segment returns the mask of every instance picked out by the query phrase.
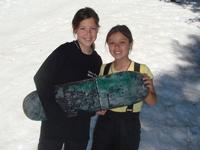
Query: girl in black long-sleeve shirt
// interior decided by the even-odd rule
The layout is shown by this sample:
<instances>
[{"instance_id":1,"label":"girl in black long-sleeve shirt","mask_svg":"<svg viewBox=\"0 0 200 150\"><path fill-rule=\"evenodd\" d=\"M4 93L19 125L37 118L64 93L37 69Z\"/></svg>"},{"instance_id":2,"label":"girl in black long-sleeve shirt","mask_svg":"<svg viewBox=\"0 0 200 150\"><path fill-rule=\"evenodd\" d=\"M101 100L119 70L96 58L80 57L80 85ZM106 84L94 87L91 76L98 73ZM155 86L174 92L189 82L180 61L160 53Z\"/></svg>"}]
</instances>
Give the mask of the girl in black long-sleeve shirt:
<instances>
[{"instance_id":1,"label":"girl in black long-sleeve shirt","mask_svg":"<svg viewBox=\"0 0 200 150\"><path fill-rule=\"evenodd\" d=\"M44 109L48 121L42 121L40 137L39 145L38 146L38 150L61 150L64 144L65 150L85 150L89 136L89 128L91 113L84 112L80 113L77 117L68 118L55 101L54 96L54 86L59 84L73 82L83 80L88 78L88 71L98 74L102 62L101 58L94 49L94 42L96 38L99 26L99 20L98 16L92 8L85 8L81 9L76 13L72 22L74 34L76 34L77 40L63 44L53 51L50 55L45 61L40 68L34 77L34 80L36 85L37 91Z\"/></svg>"}]
</instances>

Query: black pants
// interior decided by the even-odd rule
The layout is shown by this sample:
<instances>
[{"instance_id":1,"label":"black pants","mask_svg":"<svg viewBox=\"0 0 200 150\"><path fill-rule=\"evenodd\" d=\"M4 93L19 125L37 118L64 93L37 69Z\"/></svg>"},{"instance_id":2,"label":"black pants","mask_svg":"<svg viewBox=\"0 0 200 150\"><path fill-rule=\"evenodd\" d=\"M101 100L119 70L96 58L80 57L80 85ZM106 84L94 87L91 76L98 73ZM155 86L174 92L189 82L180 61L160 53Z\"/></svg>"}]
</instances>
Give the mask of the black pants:
<instances>
[{"instance_id":1,"label":"black pants","mask_svg":"<svg viewBox=\"0 0 200 150\"><path fill-rule=\"evenodd\" d=\"M68 141L64 142L51 140L40 140L39 144L38 145L38 150L62 150L62 147L64 147L64 149L63 150L86 150L87 144L87 142L80 142Z\"/></svg>"},{"instance_id":2,"label":"black pants","mask_svg":"<svg viewBox=\"0 0 200 150\"><path fill-rule=\"evenodd\" d=\"M110 111L109 111L103 116L99 116L94 132L94 137L93 141L92 150L138 150L139 146L140 138L140 131L141 125L140 127L139 113L127 113L129 112L123 113L118 113Z\"/></svg>"},{"instance_id":3,"label":"black pants","mask_svg":"<svg viewBox=\"0 0 200 150\"><path fill-rule=\"evenodd\" d=\"M80 121L79 118L72 118L67 122L64 121L66 120L49 121L51 120L43 121L42 121L40 133L39 143L38 146L38 150L85 150L87 146L89 133L89 117L83 117L83 123L81 119ZM80 126L80 123L82 123L82 126Z\"/></svg>"}]
</instances>

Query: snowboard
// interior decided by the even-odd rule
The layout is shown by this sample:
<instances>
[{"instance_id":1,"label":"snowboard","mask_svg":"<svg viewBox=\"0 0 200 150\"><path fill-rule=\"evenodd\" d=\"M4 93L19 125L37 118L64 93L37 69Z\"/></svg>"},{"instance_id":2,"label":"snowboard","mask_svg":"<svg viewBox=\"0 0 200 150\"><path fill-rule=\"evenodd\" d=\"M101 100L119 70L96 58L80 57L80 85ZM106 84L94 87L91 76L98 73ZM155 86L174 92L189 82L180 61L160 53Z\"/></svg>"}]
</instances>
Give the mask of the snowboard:
<instances>
[{"instance_id":1,"label":"snowboard","mask_svg":"<svg viewBox=\"0 0 200 150\"><path fill-rule=\"evenodd\" d=\"M76 82L59 85L55 86L55 99L58 104L65 113L67 117L73 117L78 115L78 111L84 111L93 112L104 109L109 109L117 107L125 106L130 105L145 98L147 94L147 89L143 82L143 75L137 72L129 71L120 72L109 75L101 76L89 79ZM45 114L38 95L37 91L33 91L24 98L23 104L23 108L25 115L29 118L33 120L46 120Z\"/></svg>"}]
</instances>

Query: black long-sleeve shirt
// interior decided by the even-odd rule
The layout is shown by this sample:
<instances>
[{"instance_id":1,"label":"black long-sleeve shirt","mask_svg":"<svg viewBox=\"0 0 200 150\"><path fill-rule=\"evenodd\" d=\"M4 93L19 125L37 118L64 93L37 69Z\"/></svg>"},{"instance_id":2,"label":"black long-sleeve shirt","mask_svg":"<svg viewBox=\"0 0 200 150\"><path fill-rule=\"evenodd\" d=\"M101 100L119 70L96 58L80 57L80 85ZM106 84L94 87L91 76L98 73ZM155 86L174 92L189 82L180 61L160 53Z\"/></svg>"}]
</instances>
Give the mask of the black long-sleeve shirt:
<instances>
[{"instance_id":1,"label":"black long-sleeve shirt","mask_svg":"<svg viewBox=\"0 0 200 150\"><path fill-rule=\"evenodd\" d=\"M63 44L53 51L45 61L40 68L34 77L34 79L37 90L39 96L45 112L48 121L42 121L41 133L40 138L57 139L66 139L87 140L88 136L90 119L90 114L85 113L79 116L71 118L67 118L64 113L55 101L54 94L54 87L55 85L83 80L89 78L87 75L89 70L90 71L98 75L102 61L100 57L94 50L91 55L87 55L82 52L79 46L77 40L72 42Z\"/></svg>"}]
</instances>

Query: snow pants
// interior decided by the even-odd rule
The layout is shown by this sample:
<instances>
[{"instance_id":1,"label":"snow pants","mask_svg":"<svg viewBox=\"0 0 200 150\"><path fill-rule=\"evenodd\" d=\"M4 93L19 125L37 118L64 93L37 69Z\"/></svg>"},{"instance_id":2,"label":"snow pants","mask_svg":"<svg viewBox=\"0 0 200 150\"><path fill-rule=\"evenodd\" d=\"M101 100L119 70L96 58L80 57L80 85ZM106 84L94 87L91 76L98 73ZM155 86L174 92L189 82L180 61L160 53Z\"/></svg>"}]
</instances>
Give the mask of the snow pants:
<instances>
[{"instance_id":1,"label":"snow pants","mask_svg":"<svg viewBox=\"0 0 200 150\"><path fill-rule=\"evenodd\" d=\"M87 144L87 142L81 142L65 141L66 142L51 140L41 140L38 145L38 150L86 150Z\"/></svg>"},{"instance_id":2,"label":"snow pants","mask_svg":"<svg viewBox=\"0 0 200 150\"><path fill-rule=\"evenodd\" d=\"M99 116L97 122L94 132L94 137L93 141L92 150L138 150L140 141L140 129L141 127L139 117L139 113L125 112L121 113L109 111L103 116Z\"/></svg>"}]
</instances>

